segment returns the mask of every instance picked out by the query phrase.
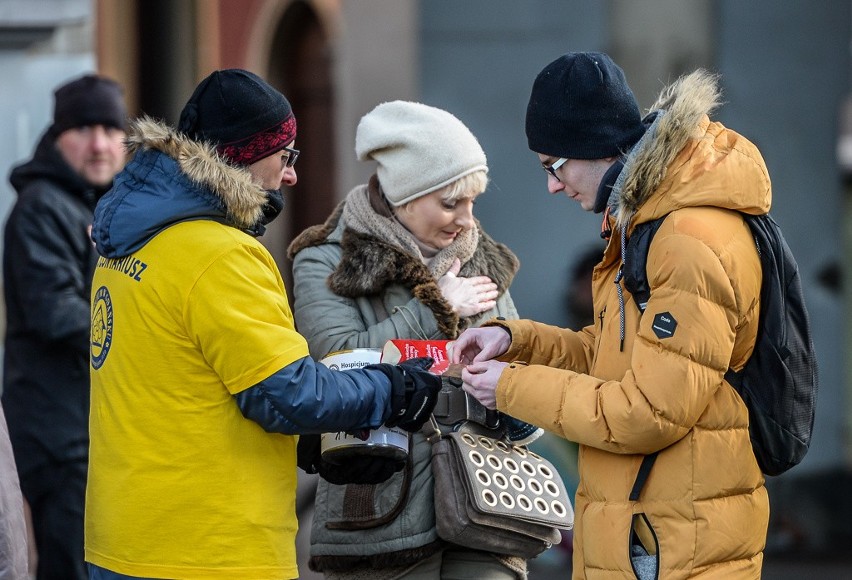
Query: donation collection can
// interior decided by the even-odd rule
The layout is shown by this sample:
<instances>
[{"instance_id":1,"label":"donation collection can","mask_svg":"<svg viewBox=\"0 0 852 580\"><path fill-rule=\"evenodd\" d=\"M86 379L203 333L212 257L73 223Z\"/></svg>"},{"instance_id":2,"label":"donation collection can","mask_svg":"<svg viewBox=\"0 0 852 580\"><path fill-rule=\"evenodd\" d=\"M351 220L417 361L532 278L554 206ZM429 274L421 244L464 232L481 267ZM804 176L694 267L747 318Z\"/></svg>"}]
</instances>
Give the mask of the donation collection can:
<instances>
[{"instance_id":1,"label":"donation collection can","mask_svg":"<svg viewBox=\"0 0 852 580\"><path fill-rule=\"evenodd\" d=\"M360 456L385 457L396 460L404 460L408 457L409 433L401 429L382 426L369 432L367 439L363 440L353 434L345 432L325 433L321 435L321 453L324 460L334 464L341 464ZM381 349L369 349L366 348L332 352L319 361L332 370L358 369L370 364L375 364L381 362Z\"/></svg>"}]
</instances>

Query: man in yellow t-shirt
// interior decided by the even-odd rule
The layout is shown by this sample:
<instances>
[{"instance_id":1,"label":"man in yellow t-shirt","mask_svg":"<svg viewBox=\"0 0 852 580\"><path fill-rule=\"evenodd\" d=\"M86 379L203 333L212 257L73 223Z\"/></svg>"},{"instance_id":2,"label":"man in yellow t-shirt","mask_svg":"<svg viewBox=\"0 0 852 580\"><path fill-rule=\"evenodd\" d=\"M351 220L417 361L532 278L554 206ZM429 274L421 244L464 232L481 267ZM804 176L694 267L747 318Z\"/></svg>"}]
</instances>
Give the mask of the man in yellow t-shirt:
<instances>
[{"instance_id":1,"label":"man in yellow t-shirt","mask_svg":"<svg viewBox=\"0 0 852 580\"><path fill-rule=\"evenodd\" d=\"M97 207L92 234L100 256L92 286L91 373L91 454L86 510L86 555L91 578L297 578L295 547L296 434L374 428L383 424L415 430L430 416L441 382L421 366L373 365L357 371L333 372L309 358L305 340L296 332L281 276L269 252L255 239L284 206L280 188L296 184L296 122L286 98L256 75L242 69L216 71L200 83L182 112L178 130L147 118L134 121L128 139L132 159Z\"/></svg>"}]
</instances>

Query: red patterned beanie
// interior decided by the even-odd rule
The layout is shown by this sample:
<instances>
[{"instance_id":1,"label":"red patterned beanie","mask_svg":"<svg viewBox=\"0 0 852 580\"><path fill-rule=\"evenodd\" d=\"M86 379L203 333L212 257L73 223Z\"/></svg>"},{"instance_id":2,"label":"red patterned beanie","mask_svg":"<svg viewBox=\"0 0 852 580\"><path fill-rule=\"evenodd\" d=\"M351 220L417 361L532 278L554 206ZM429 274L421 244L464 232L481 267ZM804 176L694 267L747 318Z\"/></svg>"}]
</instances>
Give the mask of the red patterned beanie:
<instances>
[{"instance_id":1,"label":"red patterned beanie","mask_svg":"<svg viewBox=\"0 0 852 580\"><path fill-rule=\"evenodd\" d=\"M254 73L239 68L215 71L200 82L181 113L178 129L192 139L211 143L226 160L237 166L247 166L281 150L296 138L296 122L290 104L284 96Z\"/></svg>"}]
</instances>

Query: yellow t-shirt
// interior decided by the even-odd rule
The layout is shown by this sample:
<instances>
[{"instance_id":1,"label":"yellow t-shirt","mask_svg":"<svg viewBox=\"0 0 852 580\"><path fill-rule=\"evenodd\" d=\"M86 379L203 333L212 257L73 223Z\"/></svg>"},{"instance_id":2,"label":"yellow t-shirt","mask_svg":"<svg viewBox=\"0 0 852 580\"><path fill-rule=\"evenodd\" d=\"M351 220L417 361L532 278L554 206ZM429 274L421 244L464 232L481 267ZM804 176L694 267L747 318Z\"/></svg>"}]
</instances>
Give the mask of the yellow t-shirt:
<instances>
[{"instance_id":1,"label":"yellow t-shirt","mask_svg":"<svg viewBox=\"0 0 852 580\"><path fill-rule=\"evenodd\" d=\"M189 221L167 228L130 257L114 260L100 259L93 281L91 365L91 448L86 510L86 560L126 575L174 578L297 578L295 549L296 437L266 433L259 425L243 417L232 395L260 382L288 364L308 355L307 342L296 332L281 276L270 254L259 242L239 230L209 221Z\"/></svg>"}]
</instances>

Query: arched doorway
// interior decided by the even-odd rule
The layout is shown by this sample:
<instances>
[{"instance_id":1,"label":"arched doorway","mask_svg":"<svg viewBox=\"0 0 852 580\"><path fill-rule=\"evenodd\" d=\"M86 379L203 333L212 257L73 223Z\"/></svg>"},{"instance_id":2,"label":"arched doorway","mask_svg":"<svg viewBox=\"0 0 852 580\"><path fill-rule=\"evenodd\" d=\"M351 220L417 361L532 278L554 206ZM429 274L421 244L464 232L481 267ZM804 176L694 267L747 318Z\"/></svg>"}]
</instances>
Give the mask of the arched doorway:
<instances>
[{"instance_id":1,"label":"arched doorway","mask_svg":"<svg viewBox=\"0 0 852 580\"><path fill-rule=\"evenodd\" d=\"M193 70L195 49L193 44L195 35L186 32L195 30L195 5L189 2L174 3L169 0L141 0L136 3L135 10L138 43L135 50L137 71L137 91L139 114L145 114L176 124L183 105L194 89L195 79Z\"/></svg>"},{"instance_id":2,"label":"arched doorway","mask_svg":"<svg viewBox=\"0 0 852 580\"><path fill-rule=\"evenodd\" d=\"M268 79L283 92L291 103L298 122L296 146L301 152L297 167L298 184L285 193L286 203L282 217L271 225L270 230L264 237L264 241L277 261L289 290L291 286L291 265L286 258L286 247L292 239L307 227L323 222L334 208L336 164L334 138L333 90L331 75L331 50L328 37L316 13L308 3L299 1L292 4L283 14L274 35L270 50Z\"/></svg>"}]
</instances>

